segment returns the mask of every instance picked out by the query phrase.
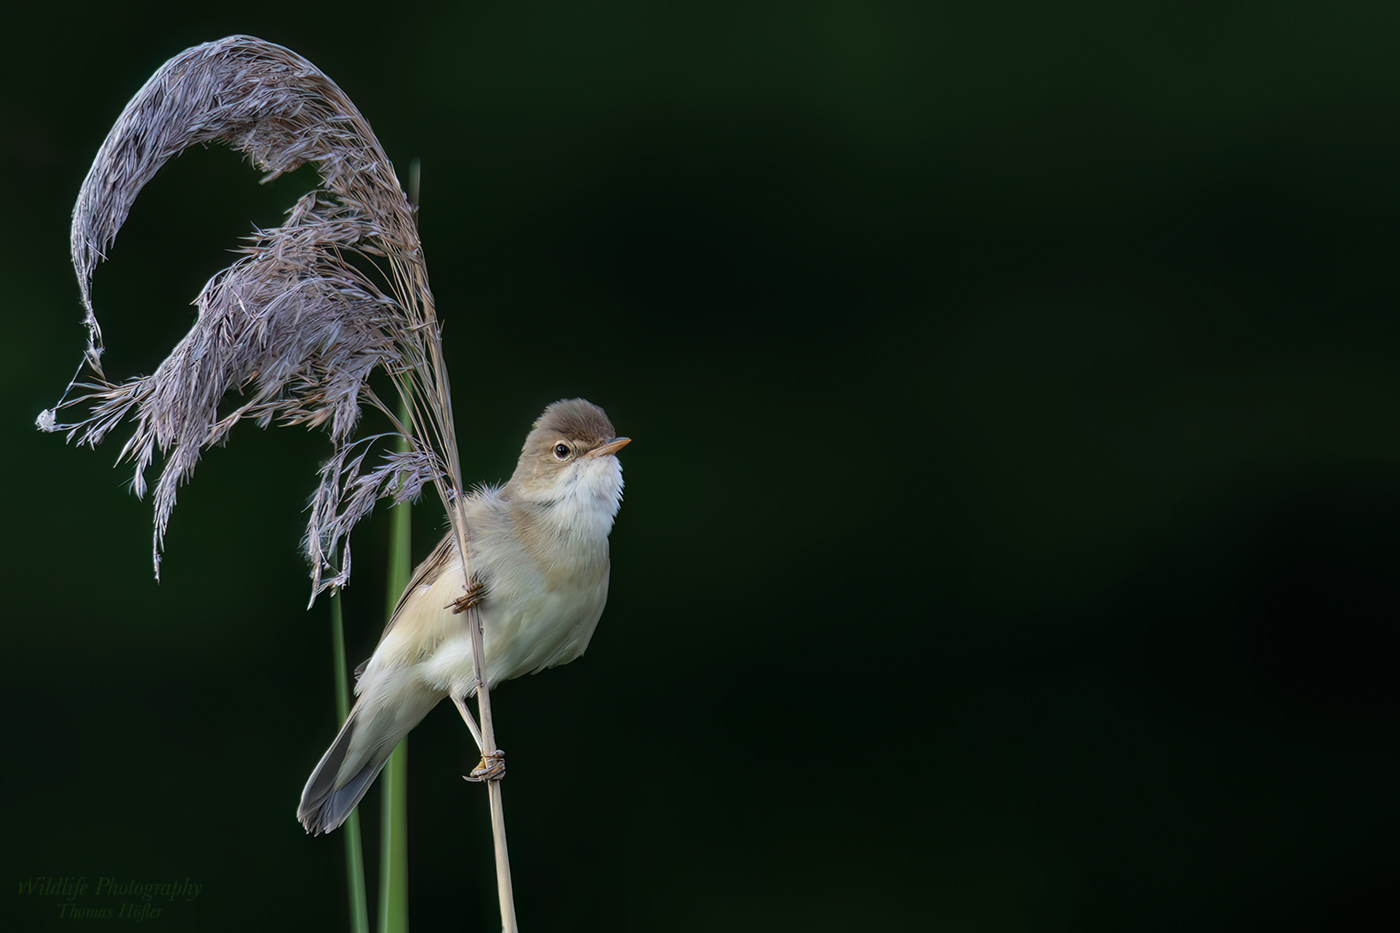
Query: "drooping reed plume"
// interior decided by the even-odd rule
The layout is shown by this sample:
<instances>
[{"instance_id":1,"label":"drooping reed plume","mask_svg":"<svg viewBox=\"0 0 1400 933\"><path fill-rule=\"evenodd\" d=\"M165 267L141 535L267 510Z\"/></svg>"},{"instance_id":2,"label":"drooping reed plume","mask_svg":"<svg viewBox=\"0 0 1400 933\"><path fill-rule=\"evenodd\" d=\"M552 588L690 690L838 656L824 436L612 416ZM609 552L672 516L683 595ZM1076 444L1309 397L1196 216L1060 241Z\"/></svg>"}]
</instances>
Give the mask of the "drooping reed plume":
<instances>
[{"instance_id":1,"label":"drooping reed plume","mask_svg":"<svg viewBox=\"0 0 1400 933\"><path fill-rule=\"evenodd\" d=\"M203 450L226 440L235 423L326 426L332 446L311 499L304 546L312 568L312 596L347 581L351 568L348 532L382 497L406 503L432 484L448 510L459 553L467 554L461 475L439 328L413 212L386 154L363 116L340 88L306 59L280 46L242 35L188 49L163 65L128 103L98 152L74 208L70 247L86 313L88 340L84 362L58 404L38 417L38 427L94 447L129 417L135 425L118 458L134 464L133 489L145 494L145 472L159 453L165 458L154 488L153 557L157 572L178 485L190 479ZM140 190L166 161L193 145L219 142L245 154L269 179L311 163L321 184L296 202L281 226L252 235L234 263L211 278L198 296L196 323L153 374L114 383L104 374L102 335L92 300L92 273L113 242ZM499 784L489 782L503 925L515 929ZM387 434L354 437L364 402L383 412L395 429ZM478 660L476 669L483 746L495 750L489 703ZM368 383L377 367L388 373L400 399L380 399ZM480 620L474 609L466 613L478 659L482 656ZM397 435L406 441L402 452L383 440ZM80 408L78 421L60 421L61 414ZM232 394L235 407L220 415L220 406Z\"/></svg>"},{"instance_id":2,"label":"drooping reed plume","mask_svg":"<svg viewBox=\"0 0 1400 933\"><path fill-rule=\"evenodd\" d=\"M224 442L235 423L327 425L334 450L320 471L304 541L316 593L347 581L351 568L348 532L384 496L403 503L432 482L447 504L461 487L439 329L414 216L389 160L366 120L340 88L310 62L280 45L236 35L187 50L163 65L128 104L101 147L82 186L73 214L71 249L87 317L86 375L74 379L60 404L40 415L38 426L95 446L129 416L136 424L120 455L135 465L133 489L145 493L145 473L159 449L165 460L154 489L156 573L178 485L190 478L203 450ZM299 199L281 226L252 235L237 261L210 279L197 298L197 322L153 374L114 384L104 375L102 334L92 302L92 273L114 240L140 190L166 161L193 145L219 141L245 154L271 179L311 162L320 176L320 186ZM410 444L404 453L372 450L378 437L353 439L363 401L386 413ZM367 380L378 366L389 373L408 404L409 423L399 424L394 404L377 397ZM61 424L61 411L87 405L85 418ZM235 408L220 416L220 402L231 392L240 396Z\"/></svg>"}]
</instances>

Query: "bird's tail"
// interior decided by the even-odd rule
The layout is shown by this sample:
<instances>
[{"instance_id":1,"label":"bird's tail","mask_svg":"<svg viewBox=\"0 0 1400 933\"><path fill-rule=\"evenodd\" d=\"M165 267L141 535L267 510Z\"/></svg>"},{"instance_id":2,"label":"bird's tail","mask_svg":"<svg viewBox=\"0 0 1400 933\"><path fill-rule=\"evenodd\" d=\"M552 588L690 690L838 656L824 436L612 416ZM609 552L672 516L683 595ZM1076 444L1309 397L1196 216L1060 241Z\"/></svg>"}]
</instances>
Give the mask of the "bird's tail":
<instances>
[{"instance_id":1,"label":"bird's tail","mask_svg":"<svg viewBox=\"0 0 1400 933\"><path fill-rule=\"evenodd\" d=\"M339 733L311 775L303 791L297 815L309 833L315 835L331 831L342 824L370 787L403 737L424 718L441 697L414 689L409 696L399 695L393 704L367 705L364 695L356 704Z\"/></svg>"}]
</instances>

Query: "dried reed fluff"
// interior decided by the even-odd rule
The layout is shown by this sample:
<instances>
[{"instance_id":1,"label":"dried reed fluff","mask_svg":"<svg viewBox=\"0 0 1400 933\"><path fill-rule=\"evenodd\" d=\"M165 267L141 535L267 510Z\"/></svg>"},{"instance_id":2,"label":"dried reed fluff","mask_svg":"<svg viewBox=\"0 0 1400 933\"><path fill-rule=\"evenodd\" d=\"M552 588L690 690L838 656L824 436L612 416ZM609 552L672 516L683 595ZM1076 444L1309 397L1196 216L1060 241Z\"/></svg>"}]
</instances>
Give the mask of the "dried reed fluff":
<instances>
[{"instance_id":1,"label":"dried reed fluff","mask_svg":"<svg viewBox=\"0 0 1400 933\"><path fill-rule=\"evenodd\" d=\"M467 554L461 475L439 328L413 212L379 140L349 98L313 64L286 48L251 37L235 36L187 50L163 65L129 102L98 152L75 205L70 247L86 311L88 342L84 362L58 404L38 417L38 427L94 447L129 414L137 423L118 460L134 461L133 491L144 494L144 474L158 447L166 461L155 487L153 556L156 572L178 485L191 477L202 450L225 441L233 424L250 417L258 424L328 425L333 448L312 499L304 546L312 566L312 595L347 582L350 573L349 531L384 496L403 504L431 482L447 507L460 554ZM117 235L138 193L166 161L192 145L216 141L247 154L270 179L311 162L322 184L295 203L282 226L253 235L237 261L211 279L197 297L197 322L152 375L113 384L102 373L102 333L91 303L92 273ZM489 789L503 927L514 930L515 920L499 783L490 781ZM481 673L482 639L478 612L466 612L474 647L484 749L496 750L487 685ZM364 401L389 417L394 432L351 440ZM388 372L408 414L405 424L366 381L377 366ZM407 451L381 453L375 467L365 465L376 442L397 433L407 441ZM59 411L83 404L90 410L80 422L59 423ZM219 404L231 390L245 400L221 417ZM358 256L370 273L348 261Z\"/></svg>"},{"instance_id":2,"label":"dried reed fluff","mask_svg":"<svg viewBox=\"0 0 1400 933\"><path fill-rule=\"evenodd\" d=\"M190 479L203 449L224 442L235 423L327 425L334 448L312 498L304 546L312 568L312 595L347 582L351 568L348 532L383 496L404 503L431 482L449 505L461 487L448 388L434 306L412 209L372 128L340 88L307 60L281 46L243 35L188 49L163 65L128 103L94 159L74 208L70 247L87 314L86 381L81 368L57 406L40 414L37 426L94 447L129 414L137 422L118 459L135 463L132 489L144 495L146 471L157 447L166 459L155 487L153 553L156 575L177 487ZM215 141L247 154L268 180L312 162L322 185L299 199L281 226L251 235L238 260L209 280L197 298L197 322L153 374L119 383L107 381L101 363L104 343L91 298L92 274L119 231L138 193L166 161L193 145ZM364 400L384 413L409 443L406 453L383 452L367 466L367 456L384 435L351 440ZM407 425L371 389L367 380L374 368L384 367L407 403ZM86 404L86 418L60 424L59 411ZM241 399L235 408L220 417L219 404L231 390ZM369 274L348 260L358 256Z\"/></svg>"}]
</instances>

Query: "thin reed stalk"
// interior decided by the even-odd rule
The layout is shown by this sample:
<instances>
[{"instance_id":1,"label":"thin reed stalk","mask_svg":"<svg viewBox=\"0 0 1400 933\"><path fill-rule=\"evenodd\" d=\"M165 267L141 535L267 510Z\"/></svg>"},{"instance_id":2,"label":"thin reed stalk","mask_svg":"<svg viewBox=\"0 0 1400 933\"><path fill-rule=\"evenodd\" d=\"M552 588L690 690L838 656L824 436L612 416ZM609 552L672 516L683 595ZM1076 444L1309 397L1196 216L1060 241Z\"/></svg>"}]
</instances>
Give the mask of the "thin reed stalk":
<instances>
[{"instance_id":1,"label":"thin reed stalk","mask_svg":"<svg viewBox=\"0 0 1400 933\"><path fill-rule=\"evenodd\" d=\"M381 831L379 933L407 933L409 926L407 785L408 781L408 737L404 736L394 750L381 776ZM411 508L405 504L392 509L389 541L386 618L392 618L398 596L408 587L412 568L411 529Z\"/></svg>"},{"instance_id":2,"label":"thin reed stalk","mask_svg":"<svg viewBox=\"0 0 1400 933\"><path fill-rule=\"evenodd\" d=\"M352 812L344 824L347 886L352 933L370 933L362 841L358 810ZM331 597L332 634L337 726L343 724L349 715L351 704L341 594L338 590Z\"/></svg>"}]
</instances>

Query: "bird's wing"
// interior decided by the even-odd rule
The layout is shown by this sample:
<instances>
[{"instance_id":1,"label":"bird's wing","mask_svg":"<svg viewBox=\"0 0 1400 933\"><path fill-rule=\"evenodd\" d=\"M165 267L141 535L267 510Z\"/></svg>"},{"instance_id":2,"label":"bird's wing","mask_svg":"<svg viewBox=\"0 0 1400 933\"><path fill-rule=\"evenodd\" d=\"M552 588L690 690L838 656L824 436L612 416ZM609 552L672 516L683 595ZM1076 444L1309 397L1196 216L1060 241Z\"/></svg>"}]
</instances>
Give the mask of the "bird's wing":
<instances>
[{"instance_id":1,"label":"bird's wing","mask_svg":"<svg viewBox=\"0 0 1400 933\"><path fill-rule=\"evenodd\" d=\"M450 563L456 551L454 534L450 529L440 542L423 562L419 564L394 607L393 611L380 639L380 645L401 617L404 609L410 598L421 589L426 590L440 577ZM354 675L358 681L372 659L366 659L355 668Z\"/></svg>"},{"instance_id":2,"label":"bird's wing","mask_svg":"<svg viewBox=\"0 0 1400 933\"><path fill-rule=\"evenodd\" d=\"M415 570L408 584L398 599L381 639L391 630L399 618L407 602L420 588L427 589L439 578L451 561L456 552L454 533L450 529L430 554Z\"/></svg>"}]
</instances>

